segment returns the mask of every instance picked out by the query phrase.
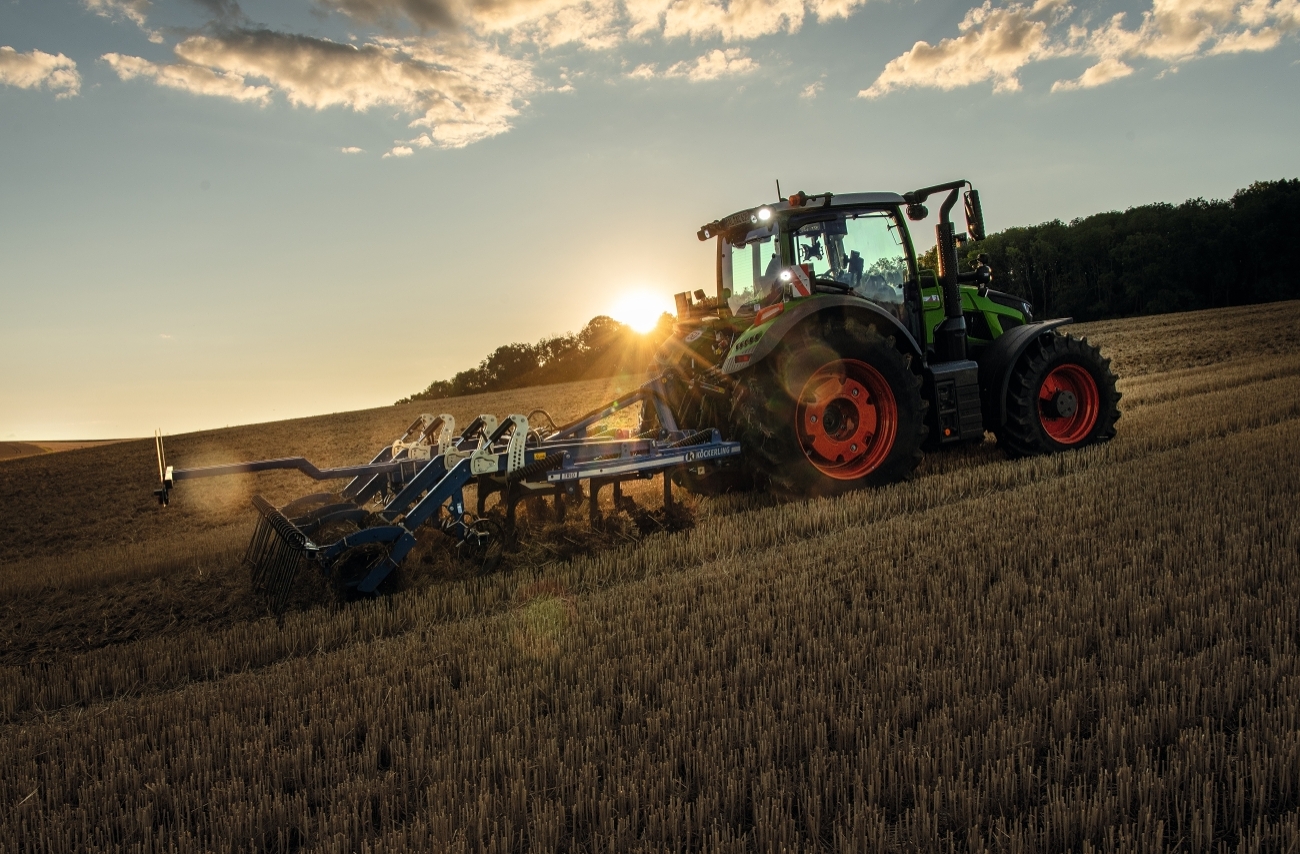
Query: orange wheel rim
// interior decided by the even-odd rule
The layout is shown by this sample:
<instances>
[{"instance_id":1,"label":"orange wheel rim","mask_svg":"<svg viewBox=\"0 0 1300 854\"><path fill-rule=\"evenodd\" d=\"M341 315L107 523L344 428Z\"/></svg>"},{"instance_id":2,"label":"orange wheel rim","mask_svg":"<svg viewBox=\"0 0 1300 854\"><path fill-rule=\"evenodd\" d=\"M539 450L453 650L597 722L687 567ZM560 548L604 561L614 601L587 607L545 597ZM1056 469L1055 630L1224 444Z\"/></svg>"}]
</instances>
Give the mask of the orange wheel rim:
<instances>
[{"instance_id":1,"label":"orange wheel rim","mask_svg":"<svg viewBox=\"0 0 1300 854\"><path fill-rule=\"evenodd\" d=\"M836 480L850 480L864 477L879 468L893 448L898 428L898 411L893 391L880 372L867 363L850 359L841 359L827 363L807 380L800 395L796 413L798 437L805 456L818 471Z\"/></svg>"},{"instance_id":2,"label":"orange wheel rim","mask_svg":"<svg viewBox=\"0 0 1300 854\"><path fill-rule=\"evenodd\" d=\"M1076 364L1064 364L1056 367L1045 378L1038 392L1039 419L1046 433L1056 442L1063 445L1075 445L1085 440L1096 425L1100 410L1100 396L1096 381L1088 371Z\"/></svg>"}]
</instances>

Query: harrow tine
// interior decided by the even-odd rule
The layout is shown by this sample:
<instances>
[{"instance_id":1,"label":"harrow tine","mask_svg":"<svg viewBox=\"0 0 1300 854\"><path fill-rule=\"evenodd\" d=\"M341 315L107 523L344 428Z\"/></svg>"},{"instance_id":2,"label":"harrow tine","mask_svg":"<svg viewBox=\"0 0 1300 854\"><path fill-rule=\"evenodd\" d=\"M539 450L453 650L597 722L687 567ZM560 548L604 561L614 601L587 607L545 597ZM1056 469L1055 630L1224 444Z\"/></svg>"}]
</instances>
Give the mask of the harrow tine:
<instances>
[{"instance_id":1,"label":"harrow tine","mask_svg":"<svg viewBox=\"0 0 1300 854\"><path fill-rule=\"evenodd\" d=\"M266 589L273 610L277 613L282 612L294 579L299 568L306 561L303 554L282 542L278 542L273 564L268 574Z\"/></svg>"},{"instance_id":2,"label":"harrow tine","mask_svg":"<svg viewBox=\"0 0 1300 854\"><path fill-rule=\"evenodd\" d=\"M252 503L259 513L259 518L243 561L250 566L253 585L266 590L272 609L277 614L283 611L293 582L300 568L307 562L309 552L315 549L314 544L282 513L260 496L255 496Z\"/></svg>"},{"instance_id":3,"label":"harrow tine","mask_svg":"<svg viewBox=\"0 0 1300 854\"><path fill-rule=\"evenodd\" d=\"M273 535L273 531L268 521L260 515L242 561L252 571L254 583L260 583L260 566L268 545L268 538Z\"/></svg>"}]
</instances>

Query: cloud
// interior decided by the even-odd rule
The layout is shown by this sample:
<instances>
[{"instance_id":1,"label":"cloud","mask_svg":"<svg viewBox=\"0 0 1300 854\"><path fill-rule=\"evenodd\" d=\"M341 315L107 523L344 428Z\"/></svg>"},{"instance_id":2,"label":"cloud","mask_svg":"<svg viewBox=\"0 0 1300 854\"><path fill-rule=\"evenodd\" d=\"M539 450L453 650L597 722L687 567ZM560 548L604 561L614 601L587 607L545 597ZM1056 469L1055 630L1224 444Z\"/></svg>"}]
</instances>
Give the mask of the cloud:
<instances>
[{"instance_id":1,"label":"cloud","mask_svg":"<svg viewBox=\"0 0 1300 854\"><path fill-rule=\"evenodd\" d=\"M1282 32L1274 28L1268 27L1255 31L1246 30L1242 32L1223 35L1208 52L1212 55L1227 54L1242 52L1260 52L1272 49L1281 41Z\"/></svg>"},{"instance_id":2,"label":"cloud","mask_svg":"<svg viewBox=\"0 0 1300 854\"><path fill-rule=\"evenodd\" d=\"M663 34L666 38L683 37L696 38L718 36L727 41L747 40L781 32L793 33L800 29L805 15L805 0L732 0L725 4L719 0L676 0L665 10Z\"/></svg>"},{"instance_id":3,"label":"cloud","mask_svg":"<svg viewBox=\"0 0 1300 854\"><path fill-rule=\"evenodd\" d=\"M398 157L405 157L413 154L413 150L411 147L403 145L397 145L382 156L383 158Z\"/></svg>"},{"instance_id":4,"label":"cloud","mask_svg":"<svg viewBox=\"0 0 1300 854\"><path fill-rule=\"evenodd\" d=\"M229 25L246 19L238 0L191 0L196 4L206 9L214 21L224 24Z\"/></svg>"},{"instance_id":5,"label":"cloud","mask_svg":"<svg viewBox=\"0 0 1300 854\"><path fill-rule=\"evenodd\" d=\"M601 0L601 2L584 2L564 5L554 11L533 20L522 20L512 24L503 24L495 20L488 29L495 30L512 29L514 39L526 38L546 49L574 42L592 50L607 50L616 46L624 40L624 29L621 25L621 12L619 6L611 0Z\"/></svg>"},{"instance_id":6,"label":"cloud","mask_svg":"<svg viewBox=\"0 0 1300 854\"><path fill-rule=\"evenodd\" d=\"M684 77L694 82L710 81L729 76L738 76L757 70L758 66L751 58L744 56L741 48L715 49L690 62L684 61L676 63L664 72L664 77Z\"/></svg>"},{"instance_id":7,"label":"cloud","mask_svg":"<svg viewBox=\"0 0 1300 854\"><path fill-rule=\"evenodd\" d=\"M1176 63L1210 55L1269 50L1279 43L1283 35L1300 30L1300 3L1292 0L1155 0L1151 9L1143 13L1140 24L1134 29L1125 28L1125 13L1114 14L1103 26L1091 31L1075 27L1071 36L1077 52L1100 59L1076 81L1057 81L1052 90L1057 91L1100 85L1131 73L1130 61L1151 58L1170 65L1157 76L1176 70Z\"/></svg>"},{"instance_id":8,"label":"cloud","mask_svg":"<svg viewBox=\"0 0 1300 854\"><path fill-rule=\"evenodd\" d=\"M629 21L628 36L635 39L660 30L662 26L662 18L673 0L624 0L624 8Z\"/></svg>"},{"instance_id":9,"label":"cloud","mask_svg":"<svg viewBox=\"0 0 1300 854\"><path fill-rule=\"evenodd\" d=\"M364 149L356 146L347 146L340 149L341 153L348 154L355 154L364 153Z\"/></svg>"},{"instance_id":10,"label":"cloud","mask_svg":"<svg viewBox=\"0 0 1300 854\"><path fill-rule=\"evenodd\" d=\"M987 0L984 4L969 11L959 25L960 37L943 39L936 47L919 40L909 51L890 61L870 87L858 93L861 98L877 98L897 88L928 87L949 90L989 80L994 81L994 91L1017 91L1020 87L1017 73L1028 63L1055 54L1047 38L1048 23L1043 16L1054 8L1041 1L1032 8L1015 2L1003 8L994 8Z\"/></svg>"},{"instance_id":11,"label":"cloud","mask_svg":"<svg viewBox=\"0 0 1300 854\"><path fill-rule=\"evenodd\" d=\"M579 43L592 49L605 49L623 41L623 33L619 23L623 16L622 8L616 0L316 0L320 5L362 22L396 29L405 21L424 31L470 31L480 34L508 33L514 41L530 40L545 48L570 43Z\"/></svg>"},{"instance_id":12,"label":"cloud","mask_svg":"<svg viewBox=\"0 0 1300 854\"><path fill-rule=\"evenodd\" d=\"M158 85L194 94L223 97L238 101L249 101L264 104L268 102L271 92L270 87L249 85L241 75L228 72L220 72L200 66L185 64L160 65L138 57L109 53L102 57L122 80L147 79Z\"/></svg>"},{"instance_id":13,"label":"cloud","mask_svg":"<svg viewBox=\"0 0 1300 854\"><path fill-rule=\"evenodd\" d=\"M1083 88L1093 88L1129 75L1133 73L1133 69L1122 61L1114 58L1108 58L1101 61L1085 70L1080 77L1073 81L1059 80L1054 83L1051 88L1051 92L1065 91Z\"/></svg>"},{"instance_id":14,"label":"cloud","mask_svg":"<svg viewBox=\"0 0 1300 854\"><path fill-rule=\"evenodd\" d=\"M959 26L960 36L943 39L937 46L918 41L911 50L890 61L871 86L858 94L873 99L899 88L926 87L947 90L992 80L994 91L1014 91L1020 88L1018 73L1025 65L1053 57L1084 56L1095 60L1077 79L1055 81L1051 91L1058 92L1097 87L1134 73L1133 60L1150 59L1168 64L1156 77L1177 69L1175 63L1209 55L1273 49L1284 35L1300 31L1300 2L1296 0L1154 0L1135 29L1125 27L1126 13L1117 13L1092 30L1084 22L1070 22L1076 11L1062 0L1039 0L1032 7L1015 2L996 8L988 1L970 10Z\"/></svg>"},{"instance_id":15,"label":"cloud","mask_svg":"<svg viewBox=\"0 0 1300 854\"><path fill-rule=\"evenodd\" d=\"M639 65L631 71L625 76L635 79L653 79L656 75L656 65L652 63Z\"/></svg>"},{"instance_id":16,"label":"cloud","mask_svg":"<svg viewBox=\"0 0 1300 854\"><path fill-rule=\"evenodd\" d=\"M812 100L817 98L824 89L824 85L822 81L816 81L807 85L800 93L800 98L807 100Z\"/></svg>"},{"instance_id":17,"label":"cloud","mask_svg":"<svg viewBox=\"0 0 1300 854\"><path fill-rule=\"evenodd\" d=\"M145 33L151 42L162 43L163 37L161 33L148 27L146 14L150 7L150 0L82 0L86 9L102 17L113 19L124 19L134 24Z\"/></svg>"},{"instance_id":18,"label":"cloud","mask_svg":"<svg viewBox=\"0 0 1300 854\"><path fill-rule=\"evenodd\" d=\"M457 10L453 9L453 4L444 0L318 0L320 5L366 23L393 26L403 18L423 29L442 29L459 25Z\"/></svg>"},{"instance_id":19,"label":"cloud","mask_svg":"<svg viewBox=\"0 0 1300 854\"><path fill-rule=\"evenodd\" d=\"M43 87L56 93L56 98L67 98L79 94L81 79L75 62L62 54L52 55L35 49L26 53L19 53L11 46L2 46L0 50L0 84L30 89Z\"/></svg>"},{"instance_id":20,"label":"cloud","mask_svg":"<svg viewBox=\"0 0 1300 854\"><path fill-rule=\"evenodd\" d=\"M201 94L266 103L273 93L280 93L293 105L320 110L337 106L363 112L375 107L390 107L414 117L409 126L427 128L432 142L443 147L459 147L507 131L525 95L537 87L529 66L488 46L464 40L378 39L358 46L268 30L236 30L214 35L190 36L175 47L178 63L162 66L140 58L111 54L104 57L124 80L144 76L161 85Z\"/></svg>"},{"instance_id":21,"label":"cloud","mask_svg":"<svg viewBox=\"0 0 1300 854\"><path fill-rule=\"evenodd\" d=\"M866 0L810 0L810 5L819 22L823 22L837 18L848 18L858 6L862 5Z\"/></svg>"},{"instance_id":22,"label":"cloud","mask_svg":"<svg viewBox=\"0 0 1300 854\"><path fill-rule=\"evenodd\" d=\"M406 22L422 30L454 31L461 30L481 35L508 34L512 41L530 41L545 49L573 43L595 50L605 50L625 41L661 31L665 38L721 38L727 41L747 40L778 33L798 31L810 12L820 21L846 17L866 0L316 0L322 6L365 23L394 28Z\"/></svg>"}]
</instances>

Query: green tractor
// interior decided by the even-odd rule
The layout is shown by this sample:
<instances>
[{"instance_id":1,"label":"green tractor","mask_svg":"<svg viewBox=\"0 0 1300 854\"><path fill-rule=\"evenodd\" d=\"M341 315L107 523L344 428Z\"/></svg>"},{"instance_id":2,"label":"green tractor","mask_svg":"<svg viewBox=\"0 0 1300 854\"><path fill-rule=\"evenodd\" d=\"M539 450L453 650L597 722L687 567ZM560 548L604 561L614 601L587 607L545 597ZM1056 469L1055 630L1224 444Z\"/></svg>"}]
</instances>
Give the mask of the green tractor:
<instances>
[{"instance_id":1,"label":"green tractor","mask_svg":"<svg viewBox=\"0 0 1300 854\"><path fill-rule=\"evenodd\" d=\"M975 270L959 272L958 247L968 235L957 235L949 214L962 196L969 239L983 240L984 227L978 192L963 180L904 193L796 194L783 201L743 210L702 226L697 238L716 242L716 295L678 293L676 330L657 356L655 391L668 406L647 414L642 429L718 430L743 444L741 462L688 467L674 476L678 483L698 493L716 493L762 485L792 495L828 495L898 481L914 471L924 451L983 440L987 429L1009 455L1017 457L1069 450L1111 439L1119 416L1116 377L1097 347L1059 331L1070 319L1035 321L1028 301L991 288L992 274L983 255ZM946 193L936 228L939 272L920 268L905 219L924 220L929 196ZM676 425L663 422L666 408Z\"/></svg>"}]
</instances>

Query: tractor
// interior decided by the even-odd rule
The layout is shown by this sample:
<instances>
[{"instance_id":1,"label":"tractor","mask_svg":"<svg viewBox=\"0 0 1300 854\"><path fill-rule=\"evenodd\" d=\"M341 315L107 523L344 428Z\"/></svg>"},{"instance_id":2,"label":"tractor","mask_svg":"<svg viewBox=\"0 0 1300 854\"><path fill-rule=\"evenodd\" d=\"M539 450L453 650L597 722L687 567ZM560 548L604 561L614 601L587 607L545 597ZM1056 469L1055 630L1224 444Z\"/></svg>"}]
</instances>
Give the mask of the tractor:
<instances>
[{"instance_id":1,"label":"tractor","mask_svg":"<svg viewBox=\"0 0 1300 854\"><path fill-rule=\"evenodd\" d=\"M739 457L709 466L685 467L673 472L674 481L695 492L709 494L759 486L794 495L829 495L897 481L913 472L925 451L983 441L988 430L1011 458L1053 453L1106 441L1114 436L1120 395L1108 360L1087 340L1060 333L1071 318L1036 321L1029 301L991 288L993 275L983 254L973 270L959 270L958 247L986 236L978 192L965 179L904 193L795 194L779 202L745 209L700 227L697 238L716 245L716 291L676 294L677 322L653 369L677 429L716 429L743 447ZM942 196L936 228L937 271L920 267L906 220L925 220L931 196ZM964 203L966 233L958 234L950 215L960 196ZM658 428L655 410L647 406L642 431Z\"/></svg>"}]
</instances>

